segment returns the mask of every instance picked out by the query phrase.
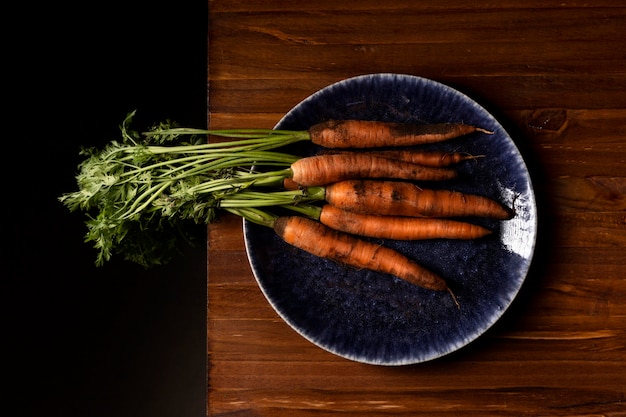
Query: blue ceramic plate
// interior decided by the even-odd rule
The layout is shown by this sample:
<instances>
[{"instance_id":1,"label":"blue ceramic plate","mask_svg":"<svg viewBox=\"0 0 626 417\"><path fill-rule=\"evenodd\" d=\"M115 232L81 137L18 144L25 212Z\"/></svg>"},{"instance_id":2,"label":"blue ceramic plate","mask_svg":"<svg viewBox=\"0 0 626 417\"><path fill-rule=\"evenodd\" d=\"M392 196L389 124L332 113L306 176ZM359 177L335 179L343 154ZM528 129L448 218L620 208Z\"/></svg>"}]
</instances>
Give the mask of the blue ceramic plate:
<instances>
[{"instance_id":1,"label":"blue ceramic plate","mask_svg":"<svg viewBox=\"0 0 626 417\"><path fill-rule=\"evenodd\" d=\"M526 276L534 250L536 234L536 205L529 174L518 149L499 123L484 109L468 97L445 85L420 77L392 74L373 74L348 79L329 86L310 96L288 112L277 125L277 129L306 129L316 123L330 119L355 119L421 123L460 122L476 125L496 133L492 135L477 133L430 147L485 156L459 165L460 179L446 183L444 187L487 196L514 207L516 214L512 220L500 222L472 219L495 230L492 236L472 241L435 240L403 242L378 240L383 244L398 250L444 277L455 294L461 307L457 308L448 293L425 290L388 275L349 268L305 253L282 242L271 229L245 222L244 231L247 253L258 284L275 311L296 331L314 344L344 358L365 363L384 365L403 365L428 361L450 353L472 342L492 326L512 303ZM302 155L316 153L317 147L307 144L291 150Z\"/></svg>"}]
</instances>

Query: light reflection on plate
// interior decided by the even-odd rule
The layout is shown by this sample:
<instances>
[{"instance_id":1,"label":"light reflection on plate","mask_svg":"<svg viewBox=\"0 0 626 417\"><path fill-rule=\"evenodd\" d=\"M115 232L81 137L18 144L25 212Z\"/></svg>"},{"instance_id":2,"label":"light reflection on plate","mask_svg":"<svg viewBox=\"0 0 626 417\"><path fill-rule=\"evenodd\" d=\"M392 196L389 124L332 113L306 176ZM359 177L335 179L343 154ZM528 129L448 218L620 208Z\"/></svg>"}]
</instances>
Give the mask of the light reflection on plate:
<instances>
[{"instance_id":1,"label":"light reflection on plate","mask_svg":"<svg viewBox=\"0 0 626 417\"><path fill-rule=\"evenodd\" d=\"M485 157L464 162L458 166L461 178L441 185L455 190L488 196L515 208L516 215L512 220L501 222L471 219L496 231L492 236L473 241L438 240L413 242L378 241L397 250L443 276L462 305L458 310L449 294L419 288L394 277L369 271L355 270L307 254L284 243L268 228L244 221L244 235L249 261L260 288L275 311L297 332L316 345L339 356L359 362L382 365L404 365L428 361L453 352L478 338L500 318L516 296L528 272L535 244L537 223L535 198L526 166L515 144L499 123L483 108L465 95L445 85L419 77L395 74L373 74L347 79L324 88L298 104L276 125L277 129L306 129L316 123L331 119L354 119L428 123L463 122L494 131L493 135L477 133L441 144L423 147L465 152ZM319 150L313 145L307 144L288 149L293 153L308 155Z\"/></svg>"}]
</instances>

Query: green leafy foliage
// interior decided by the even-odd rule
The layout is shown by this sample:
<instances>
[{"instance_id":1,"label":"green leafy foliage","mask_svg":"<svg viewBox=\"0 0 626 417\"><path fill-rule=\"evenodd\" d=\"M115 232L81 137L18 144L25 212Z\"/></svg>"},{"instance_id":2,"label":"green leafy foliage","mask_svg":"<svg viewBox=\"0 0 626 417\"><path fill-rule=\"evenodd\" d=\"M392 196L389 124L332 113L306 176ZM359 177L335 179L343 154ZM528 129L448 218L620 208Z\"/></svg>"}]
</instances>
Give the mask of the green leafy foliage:
<instances>
[{"instance_id":1,"label":"green leafy foliage","mask_svg":"<svg viewBox=\"0 0 626 417\"><path fill-rule=\"evenodd\" d=\"M289 175L289 165L299 158L295 156L269 150L309 137L300 132L248 131L229 131L224 134L238 139L223 143L208 143L207 135L225 133L195 129L181 128L171 121L162 122L142 133L129 128L135 113L131 112L121 125L121 140L111 142L102 149L84 148L79 153L86 158L80 164L76 178L78 190L63 195L58 199L71 211L83 211L87 214L85 240L92 243L98 251L96 264L101 265L114 255L121 254L126 259L148 267L165 263L183 246L193 242L199 225L211 223L217 218L221 207L243 192L260 186L267 187L254 198L247 198L242 205L248 207L280 205L301 199L302 192L276 193L267 188L280 183ZM256 166L281 167L278 171L256 171Z\"/></svg>"}]
</instances>

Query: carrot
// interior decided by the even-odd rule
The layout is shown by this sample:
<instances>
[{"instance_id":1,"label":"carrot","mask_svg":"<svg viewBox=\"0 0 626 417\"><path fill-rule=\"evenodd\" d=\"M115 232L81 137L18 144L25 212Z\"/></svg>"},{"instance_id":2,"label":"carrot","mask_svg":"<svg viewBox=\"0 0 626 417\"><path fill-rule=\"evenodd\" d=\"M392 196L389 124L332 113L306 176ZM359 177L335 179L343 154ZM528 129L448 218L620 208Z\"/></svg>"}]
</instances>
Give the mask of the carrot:
<instances>
[{"instance_id":1,"label":"carrot","mask_svg":"<svg viewBox=\"0 0 626 417\"><path fill-rule=\"evenodd\" d=\"M330 204L325 204L319 209L318 218L321 223L333 229L356 235L377 238L401 240L443 239L475 239L489 235L491 231L481 226L465 222L448 219L374 215L351 212L334 206Z\"/></svg>"},{"instance_id":2,"label":"carrot","mask_svg":"<svg viewBox=\"0 0 626 417\"><path fill-rule=\"evenodd\" d=\"M404 161L390 159L357 152L349 152L351 153L319 155L301 158L292 164L290 168L292 173L291 177L294 182L303 186L313 186L324 185L343 180L361 178L379 178L434 181L454 179L457 175L456 171L450 168L428 167Z\"/></svg>"},{"instance_id":3,"label":"carrot","mask_svg":"<svg viewBox=\"0 0 626 417\"><path fill-rule=\"evenodd\" d=\"M449 190L437 190L423 189L414 184L408 182L363 180L347 180L325 186L325 201L337 207L353 212L383 215L393 215L415 217L452 217L479 216L503 220L511 218L513 214L511 210L496 201L486 197Z\"/></svg>"},{"instance_id":4,"label":"carrot","mask_svg":"<svg viewBox=\"0 0 626 417\"><path fill-rule=\"evenodd\" d=\"M389 150L367 151L361 152L369 155L404 161L430 167L446 167L454 165L464 161L484 157L484 155L479 155L475 156L467 153L459 152L448 152L435 150L431 151L419 151L412 149L393 149ZM341 153L354 152L356 151L338 150L324 150L321 154L334 153Z\"/></svg>"},{"instance_id":5,"label":"carrot","mask_svg":"<svg viewBox=\"0 0 626 417\"><path fill-rule=\"evenodd\" d=\"M484 129L461 123L418 124L402 123L395 123L376 121L352 120L332 120L319 123L309 128L310 140L315 144L329 148L364 148L398 146L409 146L439 142L458 137L474 132L493 133Z\"/></svg>"},{"instance_id":6,"label":"carrot","mask_svg":"<svg viewBox=\"0 0 626 417\"><path fill-rule=\"evenodd\" d=\"M298 190L300 187L300 185L294 181L291 177L287 177L282 180L282 186L287 190Z\"/></svg>"},{"instance_id":7,"label":"carrot","mask_svg":"<svg viewBox=\"0 0 626 417\"><path fill-rule=\"evenodd\" d=\"M339 263L361 269L366 269L393 275L424 288L440 291L450 291L445 281L437 275L393 249L360 239L354 236L331 229L314 220L299 216L284 216L277 218L274 222L274 230L286 243L319 257L329 259Z\"/></svg>"}]
</instances>

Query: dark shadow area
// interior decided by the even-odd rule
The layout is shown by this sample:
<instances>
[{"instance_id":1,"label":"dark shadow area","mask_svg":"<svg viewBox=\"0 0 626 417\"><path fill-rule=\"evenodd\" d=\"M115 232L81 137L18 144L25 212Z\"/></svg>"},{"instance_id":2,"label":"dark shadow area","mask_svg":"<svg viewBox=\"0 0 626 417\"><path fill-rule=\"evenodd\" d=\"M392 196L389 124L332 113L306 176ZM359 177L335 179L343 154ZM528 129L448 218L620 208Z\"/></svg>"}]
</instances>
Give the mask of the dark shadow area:
<instances>
[{"instance_id":1,"label":"dark shadow area","mask_svg":"<svg viewBox=\"0 0 626 417\"><path fill-rule=\"evenodd\" d=\"M28 31L17 49L10 81L16 88L10 98L11 114L8 123L16 128L4 153L18 170L4 188L4 218L9 231L3 276L6 331L3 338L10 348L10 399L17 401L17 415L76 416L187 416L205 416L206 395L206 248L203 241L198 247L181 248L183 255L167 266L147 270L117 258L101 268L94 267L95 249L82 241L86 231L82 214L70 213L56 200L62 193L74 191L80 145L100 147L119 136L119 125L128 112L137 109L139 122L154 123L169 118L187 126L207 127L207 2L150 4L130 1L87 6L50 4L19 11L22 22L15 36Z\"/></svg>"}]
</instances>

